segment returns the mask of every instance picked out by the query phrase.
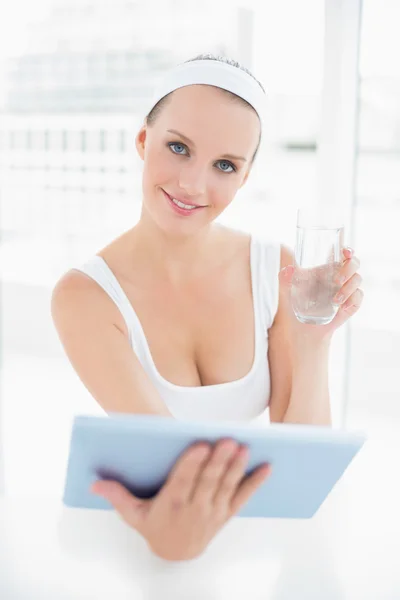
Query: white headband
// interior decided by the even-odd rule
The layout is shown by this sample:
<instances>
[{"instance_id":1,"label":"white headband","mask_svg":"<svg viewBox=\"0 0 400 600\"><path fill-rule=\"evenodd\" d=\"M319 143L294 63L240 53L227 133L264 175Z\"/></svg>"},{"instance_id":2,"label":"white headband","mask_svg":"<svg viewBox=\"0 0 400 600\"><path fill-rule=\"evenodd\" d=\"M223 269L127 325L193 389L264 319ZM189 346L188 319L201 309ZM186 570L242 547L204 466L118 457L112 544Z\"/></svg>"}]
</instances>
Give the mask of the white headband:
<instances>
[{"instance_id":1,"label":"white headband","mask_svg":"<svg viewBox=\"0 0 400 600\"><path fill-rule=\"evenodd\" d=\"M179 65L169 71L159 84L156 90L147 113L148 114L158 101L171 92L179 88L196 84L203 84L215 86L229 91L246 100L254 109L257 113L260 119L262 127L265 121L266 105L266 94L255 79L250 75L241 69L220 61L208 59L187 62Z\"/></svg>"}]
</instances>

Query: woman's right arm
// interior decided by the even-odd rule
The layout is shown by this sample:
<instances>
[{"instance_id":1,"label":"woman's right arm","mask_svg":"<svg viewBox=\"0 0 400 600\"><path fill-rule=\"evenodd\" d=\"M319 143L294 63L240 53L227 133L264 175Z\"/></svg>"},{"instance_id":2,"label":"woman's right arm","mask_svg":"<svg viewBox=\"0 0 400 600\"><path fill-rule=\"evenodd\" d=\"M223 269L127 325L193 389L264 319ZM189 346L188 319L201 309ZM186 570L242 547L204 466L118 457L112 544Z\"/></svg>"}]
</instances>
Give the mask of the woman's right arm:
<instances>
[{"instance_id":1,"label":"woman's right arm","mask_svg":"<svg viewBox=\"0 0 400 600\"><path fill-rule=\"evenodd\" d=\"M111 299L96 283L83 273L71 270L58 281L52 293L51 312L54 324L63 347L73 367L85 386L94 398L106 412L115 412L172 416L155 387L147 375L130 345L125 325L121 314Z\"/></svg>"},{"instance_id":2,"label":"woman's right arm","mask_svg":"<svg viewBox=\"0 0 400 600\"><path fill-rule=\"evenodd\" d=\"M213 448L209 447L198 456L198 444L185 451L173 468L166 483L154 499L144 501L134 497L122 485L112 481L97 481L92 490L108 499L128 525L134 528L145 538L150 549L157 555L167 560L187 560L199 555L225 523L233 516L269 475L270 469L264 465L245 477L248 451L233 441L222 440ZM53 320L66 353L75 370L88 390L106 412L142 413L172 416L145 372L130 345L122 317L112 301L97 284L80 272L70 271L60 279L53 291L51 307Z\"/></svg>"}]
</instances>

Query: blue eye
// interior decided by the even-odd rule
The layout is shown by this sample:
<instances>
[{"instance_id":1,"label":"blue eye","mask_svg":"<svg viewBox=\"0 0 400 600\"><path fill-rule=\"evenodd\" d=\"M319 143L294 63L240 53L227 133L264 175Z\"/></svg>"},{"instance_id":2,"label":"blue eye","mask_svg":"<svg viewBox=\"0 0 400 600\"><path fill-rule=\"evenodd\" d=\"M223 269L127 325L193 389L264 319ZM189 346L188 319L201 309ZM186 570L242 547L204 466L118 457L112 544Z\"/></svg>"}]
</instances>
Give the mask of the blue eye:
<instances>
[{"instance_id":1,"label":"blue eye","mask_svg":"<svg viewBox=\"0 0 400 600\"><path fill-rule=\"evenodd\" d=\"M224 168L220 168L221 171L225 173L229 173L237 171L233 164L228 161L224 160L220 160L222 161L218 161L220 165L227 165L232 170L227 170Z\"/></svg>"},{"instance_id":2,"label":"blue eye","mask_svg":"<svg viewBox=\"0 0 400 600\"><path fill-rule=\"evenodd\" d=\"M172 150L175 154L182 155L184 155L181 151L177 150L179 151L174 150L173 147L178 148L185 150L186 148L183 144L179 143L169 143L168 145Z\"/></svg>"},{"instance_id":3,"label":"blue eye","mask_svg":"<svg viewBox=\"0 0 400 600\"><path fill-rule=\"evenodd\" d=\"M169 142L168 145L172 152L177 155L188 156L187 149L186 145L179 142ZM228 173L236 172L237 168L230 162L226 160L220 160L215 164L225 165L225 168L218 167L219 172Z\"/></svg>"}]
</instances>

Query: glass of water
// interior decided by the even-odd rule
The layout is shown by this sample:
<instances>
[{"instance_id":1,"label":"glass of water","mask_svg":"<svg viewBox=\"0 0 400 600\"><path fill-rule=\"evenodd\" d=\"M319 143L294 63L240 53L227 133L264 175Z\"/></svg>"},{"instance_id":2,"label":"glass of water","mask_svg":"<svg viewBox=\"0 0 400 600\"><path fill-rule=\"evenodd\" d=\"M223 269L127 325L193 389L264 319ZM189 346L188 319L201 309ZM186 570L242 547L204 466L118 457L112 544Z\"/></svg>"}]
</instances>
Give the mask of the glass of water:
<instances>
[{"instance_id":1,"label":"glass of water","mask_svg":"<svg viewBox=\"0 0 400 600\"><path fill-rule=\"evenodd\" d=\"M317 325L324 325L330 323L336 315L339 307L333 303L333 299L341 286L335 282L335 278L342 264L343 258L342 254L344 239L344 227L343 220L337 212L326 208L317 208L315 209L300 209L298 212L295 251L295 270L292 281L292 307L297 318L300 322Z\"/></svg>"}]
</instances>

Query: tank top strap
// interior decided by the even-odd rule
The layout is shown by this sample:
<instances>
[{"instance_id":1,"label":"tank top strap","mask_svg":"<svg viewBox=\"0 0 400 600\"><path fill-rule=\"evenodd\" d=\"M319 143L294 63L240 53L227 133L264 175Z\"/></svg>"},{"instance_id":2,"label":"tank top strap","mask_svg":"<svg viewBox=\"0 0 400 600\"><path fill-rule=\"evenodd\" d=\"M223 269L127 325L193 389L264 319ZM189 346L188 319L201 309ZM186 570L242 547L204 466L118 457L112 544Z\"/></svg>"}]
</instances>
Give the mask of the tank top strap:
<instances>
[{"instance_id":1,"label":"tank top strap","mask_svg":"<svg viewBox=\"0 0 400 600\"><path fill-rule=\"evenodd\" d=\"M255 288L258 294L258 306L261 314L259 316L264 330L266 333L272 325L278 309L279 297L279 276L281 247L278 242L267 241L258 238L254 240L255 261Z\"/></svg>"},{"instance_id":2,"label":"tank top strap","mask_svg":"<svg viewBox=\"0 0 400 600\"><path fill-rule=\"evenodd\" d=\"M98 255L94 255L87 261L78 267L73 267L77 270L83 272L96 281L115 303L124 319L128 330L130 342L134 350L138 339L138 335L133 335L133 329L137 320L137 316L131 304L118 280L104 259Z\"/></svg>"}]
</instances>

